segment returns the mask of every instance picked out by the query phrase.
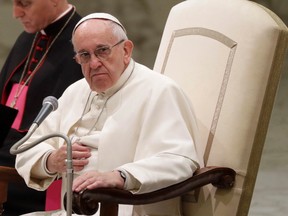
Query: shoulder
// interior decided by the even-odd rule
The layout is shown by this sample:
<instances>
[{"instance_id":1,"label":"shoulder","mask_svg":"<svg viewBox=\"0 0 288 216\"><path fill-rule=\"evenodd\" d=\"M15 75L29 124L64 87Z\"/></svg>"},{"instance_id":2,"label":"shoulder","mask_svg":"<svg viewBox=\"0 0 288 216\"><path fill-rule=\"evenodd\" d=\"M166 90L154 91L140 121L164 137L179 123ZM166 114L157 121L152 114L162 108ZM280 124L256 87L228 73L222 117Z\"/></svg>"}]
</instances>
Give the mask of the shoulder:
<instances>
[{"instance_id":1,"label":"shoulder","mask_svg":"<svg viewBox=\"0 0 288 216\"><path fill-rule=\"evenodd\" d=\"M66 90L67 91L78 91L76 90L80 91L88 88L90 91L90 88L86 80L84 79L86 78L84 78L77 80L77 81L70 85L68 87Z\"/></svg>"},{"instance_id":2,"label":"shoulder","mask_svg":"<svg viewBox=\"0 0 288 216\"><path fill-rule=\"evenodd\" d=\"M85 79L86 78L81 78L83 79L80 79L73 83L68 86L63 93L62 97L63 95L67 95L64 97L68 97L66 96L71 95L77 97L80 95L81 97L81 92L83 93L85 91L90 91L90 88L88 84Z\"/></svg>"}]
</instances>

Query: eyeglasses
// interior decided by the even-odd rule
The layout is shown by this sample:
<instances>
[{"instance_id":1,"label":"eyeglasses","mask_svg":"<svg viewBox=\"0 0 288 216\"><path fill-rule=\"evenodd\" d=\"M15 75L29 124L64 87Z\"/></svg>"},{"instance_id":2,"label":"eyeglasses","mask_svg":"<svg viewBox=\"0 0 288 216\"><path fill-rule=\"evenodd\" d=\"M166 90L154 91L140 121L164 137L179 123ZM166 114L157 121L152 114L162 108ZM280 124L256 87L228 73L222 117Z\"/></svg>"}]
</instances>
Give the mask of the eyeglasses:
<instances>
[{"instance_id":1,"label":"eyeglasses","mask_svg":"<svg viewBox=\"0 0 288 216\"><path fill-rule=\"evenodd\" d=\"M93 53L100 61L106 60L108 58L112 51L112 47L113 48L118 45L125 41L123 38L122 40L121 40L115 44L111 46L106 45L96 48ZM84 51L82 52L76 53L75 57L74 58L76 59L77 63L81 64L85 64L89 62L90 62L91 58L91 54L88 52Z\"/></svg>"}]
</instances>

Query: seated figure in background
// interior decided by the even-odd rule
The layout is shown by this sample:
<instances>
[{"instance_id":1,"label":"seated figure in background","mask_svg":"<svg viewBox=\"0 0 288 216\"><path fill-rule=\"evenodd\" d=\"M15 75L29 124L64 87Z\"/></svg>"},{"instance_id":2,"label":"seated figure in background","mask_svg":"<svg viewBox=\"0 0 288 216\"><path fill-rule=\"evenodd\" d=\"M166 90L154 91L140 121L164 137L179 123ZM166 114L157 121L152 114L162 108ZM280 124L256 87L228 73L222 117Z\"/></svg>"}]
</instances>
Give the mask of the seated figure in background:
<instances>
[{"instance_id":1,"label":"seated figure in background","mask_svg":"<svg viewBox=\"0 0 288 216\"><path fill-rule=\"evenodd\" d=\"M18 37L9 54L0 73L0 166L4 166L15 167L15 156L10 154L9 150L13 144L24 137L36 116L41 108L44 97L51 95L58 98L68 86L83 77L80 66L73 59L74 53L71 41L72 30L81 17L76 11L76 8L65 0L13 0L13 16L22 23L24 30ZM27 187L23 181L16 183L9 183L7 202L4 205L4 215L13 216L33 211L44 210L45 206L46 192L37 191Z\"/></svg>"}]
</instances>

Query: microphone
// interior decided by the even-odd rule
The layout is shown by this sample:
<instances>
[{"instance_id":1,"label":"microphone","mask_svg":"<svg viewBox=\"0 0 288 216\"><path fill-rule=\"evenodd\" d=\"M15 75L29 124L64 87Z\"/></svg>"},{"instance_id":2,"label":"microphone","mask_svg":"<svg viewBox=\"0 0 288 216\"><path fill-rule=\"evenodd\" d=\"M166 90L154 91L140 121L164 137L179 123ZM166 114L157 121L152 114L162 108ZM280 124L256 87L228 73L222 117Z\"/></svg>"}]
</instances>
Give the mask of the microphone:
<instances>
[{"instance_id":1,"label":"microphone","mask_svg":"<svg viewBox=\"0 0 288 216\"><path fill-rule=\"evenodd\" d=\"M56 98L52 96L47 96L49 97L44 98L42 105L42 108L33 122L33 123L37 124L38 127L43 121L51 112L56 110L58 107L58 102Z\"/></svg>"},{"instance_id":2,"label":"microphone","mask_svg":"<svg viewBox=\"0 0 288 216\"><path fill-rule=\"evenodd\" d=\"M21 153L34 146L39 143L38 141L24 147L18 149L18 147L28 140L34 132L39 126L42 122L50 113L58 108L58 102L56 98L52 96L47 96L49 97L44 98L42 108L33 122L25 136L16 143L10 148L10 153L14 155Z\"/></svg>"}]
</instances>

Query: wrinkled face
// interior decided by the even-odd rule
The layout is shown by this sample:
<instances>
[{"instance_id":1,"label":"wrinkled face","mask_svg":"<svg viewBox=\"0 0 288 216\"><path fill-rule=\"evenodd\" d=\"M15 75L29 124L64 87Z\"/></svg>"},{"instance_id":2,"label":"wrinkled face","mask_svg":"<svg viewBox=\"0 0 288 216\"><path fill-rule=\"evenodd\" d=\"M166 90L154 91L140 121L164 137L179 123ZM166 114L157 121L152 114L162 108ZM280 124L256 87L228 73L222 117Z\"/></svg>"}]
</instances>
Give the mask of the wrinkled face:
<instances>
[{"instance_id":1,"label":"wrinkled face","mask_svg":"<svg viewBox=\"0 0 288 216\"><path fill-rule=\"evenodd\" d=\"M51 23L53 20L57 18L57 13L55 5L56 5L57 0L13 0L13 16L21 22L23 26L25 31L29 33L34 33L41 30Z\"/></svg>"},{"instance_id":2,"label":"wrinkled face","mask_svg":"<svg viewBox=\"0 0 288 216\"><path fill-rule=\"evenodd\" d=\"M133 48L133 43L129 40L125 40L114 34L108 20L92 19L84 22L77 28L72 38L74 49L76 53L75 58L78 63L81 64L83 74L89 85L92 91L102 92L113 86L118 80L128 65L130 60Z\"/></svg>"}]
</instances>

